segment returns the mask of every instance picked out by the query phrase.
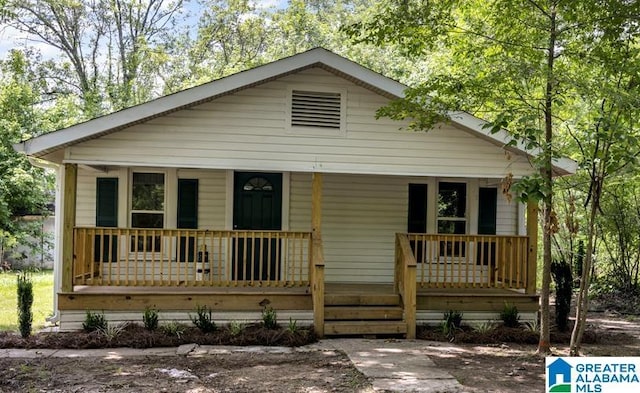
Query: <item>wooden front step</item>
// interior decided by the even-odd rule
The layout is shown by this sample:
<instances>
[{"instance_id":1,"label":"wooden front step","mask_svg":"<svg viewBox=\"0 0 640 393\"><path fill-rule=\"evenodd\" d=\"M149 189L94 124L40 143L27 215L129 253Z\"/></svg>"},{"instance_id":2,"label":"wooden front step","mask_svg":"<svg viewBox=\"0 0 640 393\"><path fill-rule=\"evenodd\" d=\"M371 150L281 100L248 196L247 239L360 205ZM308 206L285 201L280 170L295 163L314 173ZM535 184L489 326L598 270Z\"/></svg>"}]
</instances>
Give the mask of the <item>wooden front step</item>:
<instances>
[{"instance_id":1,"label":"wooden front step","mask_svg":"<svg viewBox=\"0 0 640 393\"><path fill-rule=\"evenodd\" d=\"M393 294L325 294L325 306L398 306L400 303L399 295Z\"/></svg>"},{"instance_id":2,"label":"wooden front step","mask_svg":"<svg viewBox=\"0 0 640 393\"><path fill-rule=\"evenodd\" d=\"M335 293L325 294L325 318L324 333L329 336L336 335L387 335L406 334L407 326L403 319L403 311L400 305L400 298L397 294L389 293L346 293Z\"/></svg>"},{"instance_id":3,"label":"wooden front step","mask_svg":"<svg viewBox=\"0 0 640 393\"><path fill-rule=\"evenodd\" d=\"M403 311L401 307L397 306L325 306L325 319L330 321L343 320L402 320Z\"/></svg>"},{"instance_id":4,"label":"wooden front step","mask_svg":"<svg viewBox=\"0 0 640 393\"><path fill-rule=\"evenodd\" d=\"M401 321L331 321L325 323L324 327L325 331L325 335L366 335L389 334L406 334L407 330L406 322Z\"/></svg>"}]
</instances>

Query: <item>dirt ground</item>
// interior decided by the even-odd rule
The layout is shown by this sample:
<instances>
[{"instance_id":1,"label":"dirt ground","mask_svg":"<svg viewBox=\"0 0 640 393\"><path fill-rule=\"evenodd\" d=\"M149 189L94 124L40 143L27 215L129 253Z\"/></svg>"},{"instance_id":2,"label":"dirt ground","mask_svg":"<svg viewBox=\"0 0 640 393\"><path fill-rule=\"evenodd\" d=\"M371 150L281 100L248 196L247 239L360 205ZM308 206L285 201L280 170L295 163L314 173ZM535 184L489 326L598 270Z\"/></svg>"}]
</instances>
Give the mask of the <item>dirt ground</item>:
<instances>
[{"instance_id":1,"label":"dirt ground","mask_svg":"<svg viewBox=\"0 0 640 393\"><path fill-rule=\"evenodd\" d=\"M370 391L370 382L352 366L347 357L339 353L309 352L305 353L279 354L234 353L221 355L209 355L202 357L137 357L122 359L55 358L43 359L0 359L0 392L91 392L130 392L151 393L164 392L179 393L240 392L363 392Z\"/></svg>"},{"instance_id":2,"label":"dirt ground","mask_svg":"<svg viewBox=\"0 0 640 393\"><path fill-rule=\"evenodd\" d=\"M545 358L535 355L536 345L525 345L509 343L485 345L433 343L431 354L431 358L437 365L451 373L464 387L464 392L474 393L487 392L524 392L531 393L544 392L545 368ZM615 313L599 312L589 314L590 329L596 334L597 343L584 345L581 352L586 356L640 356L640 316L623 316ZM558 345L552 348L553 354L557 356L569 356L569 345Z\"/></svg>"},{"instance_id":3,"label":"dirt ground","mask_svg":"<svg viewBox=\"0 0 640 393\"><path fill-rule=\"evenodd\" d=\"M331 352L305 352L289 354L271 354L237 353L199 357L143 357L123 359L62 359L58 358L40 359L0 359L0 392L175 392L188 393L223 392L372 392L371 382L357 371L343 354ZM437 365L453 374L464 387L464 392L524 392L531 393L544 391L544 359L535 355L536 346L508 343L484 345L418 341L418 345L429 346L431 357ZM590 322L597 337L597 343L584 346L584 354L592 356L640 356L640 318L605 312L591 313ZM554 348L554 355L568 355L568 349L565 344Z\"/></svg>"}]
</instances>

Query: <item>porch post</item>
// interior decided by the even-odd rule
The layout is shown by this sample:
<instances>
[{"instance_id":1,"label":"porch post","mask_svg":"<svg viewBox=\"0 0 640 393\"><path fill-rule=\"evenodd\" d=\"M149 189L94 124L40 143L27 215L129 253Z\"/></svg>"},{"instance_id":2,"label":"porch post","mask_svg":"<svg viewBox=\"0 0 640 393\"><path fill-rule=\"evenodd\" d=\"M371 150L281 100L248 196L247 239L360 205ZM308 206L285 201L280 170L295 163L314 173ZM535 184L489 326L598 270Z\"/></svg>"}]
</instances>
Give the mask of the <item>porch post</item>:
<instances>
[{"instance_id":1,"label":"porch post","mask_svg":"<svg viewBox=\"0 0 640 393\"><path fill-rule=\"evenodd\" d=\"M322 188L323 174L314 172L312 175L312 197L311 214L312 236L311 287L314 317L314 329L318 337L323 337L324 333L324 258L321 231Z\"/></svg>"},{"instance_id":2,"label":"porch post","mask_svg":"<svg viewBox=\"0 0 640 393\"><path fill-rule=\"evenodd\" d=\"M77 174L77 164L65 164L64 167L63 215L62 220L62 277L61 290L64 292L71 292L73 289L73 240L76 215Z\"/></svg>"},{"instance_id":3,"label":"porch post","mask_svg":"<svg viewBox=\"0 0 640 393\"><path fill-rule=\"evenodd\" d=\"M538 232L538 201L529 200L527 204L527 210L526 227L528 239L527 271L526 294L534 294L536 290L537 262Z\"/></svg>"}]
</instances>

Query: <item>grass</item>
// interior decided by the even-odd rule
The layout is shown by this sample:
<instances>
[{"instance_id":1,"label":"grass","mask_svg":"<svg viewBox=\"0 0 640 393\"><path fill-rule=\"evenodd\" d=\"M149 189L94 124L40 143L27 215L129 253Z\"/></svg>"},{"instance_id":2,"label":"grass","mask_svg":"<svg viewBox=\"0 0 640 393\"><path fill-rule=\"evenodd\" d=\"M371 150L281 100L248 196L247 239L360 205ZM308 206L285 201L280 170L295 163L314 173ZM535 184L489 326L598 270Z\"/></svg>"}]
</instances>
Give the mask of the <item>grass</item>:
<instances>
[{"instance_id":1,"label":"grass","mask_svg":"<svg viewBox=\"0 0 640 393\"><path fill-rule=\"evenodd\" d=\"M33 330L35 331L44 327L47 317L51 315L53 307L53 270L45 270L32 273L33 289L34 293L33 316ZM18 331L17 301L16 272L4 272L0 274L0 331L4 331L9 330L14 331Z\"/></svg>"}]
</instances>

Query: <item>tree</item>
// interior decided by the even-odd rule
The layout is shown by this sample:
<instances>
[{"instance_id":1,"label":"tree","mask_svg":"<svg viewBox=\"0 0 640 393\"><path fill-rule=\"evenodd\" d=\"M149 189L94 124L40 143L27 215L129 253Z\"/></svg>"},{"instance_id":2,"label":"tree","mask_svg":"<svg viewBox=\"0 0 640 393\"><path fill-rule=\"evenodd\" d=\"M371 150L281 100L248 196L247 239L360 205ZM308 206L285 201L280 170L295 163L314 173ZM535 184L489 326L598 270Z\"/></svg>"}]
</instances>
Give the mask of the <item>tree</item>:
<instances>
[{"instance_id":1,"label":"tree","mask_svg":"<svg viewBox=\"0 0 640 393\"><path fill-rule=\"evenodd\" d=\"M428 130L437 122L446 120L450 110L465 110L490 120L495 131L505 128L512 133L515 141L525 141L527 149L541 152L534 163L539 169L539 174L520 180L516 188L522 199L542 200L543 209L543 267L541 297L541 331L538 352L549 353L549 306L551 251L551 234L554 230L552 161L555 154L553 138L556 125L554 119L556 104L560 97L559 73L556 64L560 57L559 48L565 29L558 15L559 1L541 1L496 0L492 1L389 1L373 20L355 25L349 30L361 40L380 44L389 41L402 45L410 56L424 56L442 49L449 55L438 71L434 71L420 86L407 92L407 99L396 103L379 113L396 118L414 118L413 129Z\"/></svg>"},{"instance_id":2,"label":"tree","mask_svg":"<svg viewBox=\"0 0 640 393\"><path fill-rule=\"evenodd\" d=\"M53 202L52 184L53 179L41 169L32 166L25 156L19 155L11 145L36 134L41 123L39 119L40 114L37 108L40 98L38 86L33 84L34 77L30 70L24 54L18 51L12 51L8 60L0 62L0 119L0 199L0 263L5 251L20 243L25 243L25 239L32 237L40 237L40 226L24 225L20 219L24 214L47 215L47 205Z\"/></svg>"},{"instance_id":3,"label":"tree","mask_svg":"<svg viewBox=\"0 0 640 393\"><path fill-rule=\"evenodd\" d=\"M165 33L172 31L182 0L171 3L163 0L98 0L90 2L71 0L6 0L8 9L13 13L5 23L23 32L33 39L41 41L60 51L62 58L50 60L46 77L57 83L56 93L64 95L74 94L78 96L78 103L82 105L85 118L94 117L105 112L119 109L148 100L155 89L155 76L145 78L141 73L145 61L154 51L162 51L163 46L171 37ZM152 85L142 85L141 80L152 83Z\"/></svg>"},{"instance_id":4,"label":"tree","mask_svg":"<svg viewBox=\"0 0 640 393\"><path fill-rule=\"evenodd\" d=\"M552 237L558 226L554 205L554 187L552 164L566 141L566 131L573 129L575 118L571 116L576 104L575 96L586 98L580 101L590 109L600 89L590 86L591 90L580 88L592 63L606 61L596 54L605 55L604 37L622 36L637 13L635 4L622 1L501 0L483 1L470 0L412 1L391 0L382 2L372 17L348 28L349 33L358 41L381 45L392 43L399 44L411 58L430 57L439 59L438 64L421 84L407 92L406 98L380 110L379 115L400 119L413 118L412 129L427 130L440 121L445 121L450 110L464 110L490 120L493 131L507 129L516 141L523 141L528 149L540 153L533 163L540 173L518 181L513 188L524 199L541 200L543 214L543 253L541 294L541 329L538 352L549 353L549 304ZM611 137L600 129L603 138ZM618 42L609 38L608 43Z\"/></svg>"},{"instance_id":5,"label":"tree","mask_svg":"<svg viewBox=\"0 0 640 393\"><path fill-rule=\"evenodd\" d=\"M575 356L579 354L581 339L584 331L589 300L589 288L595 251L596 227L606 184L616 175L626 177L630 169L636 164L639 150L640 123L637 119L640 112L638 65L640 61L640 48L637 43L640 32L636 17L640 10L638 4L621 1L610 1L606 7L590 9L593 15L591 31L584 39L590 41L590 52L584 56L589 62L576 65L585 78L576 87L581 99L576 100L574 126L568 128L579 150L582 163L589 180L584 204L588 209L586 228L587 243L576 310L576 322L571 336L570 353ZM618 221L614 214L613 221Z\"/></svg>"}]
</instances>

